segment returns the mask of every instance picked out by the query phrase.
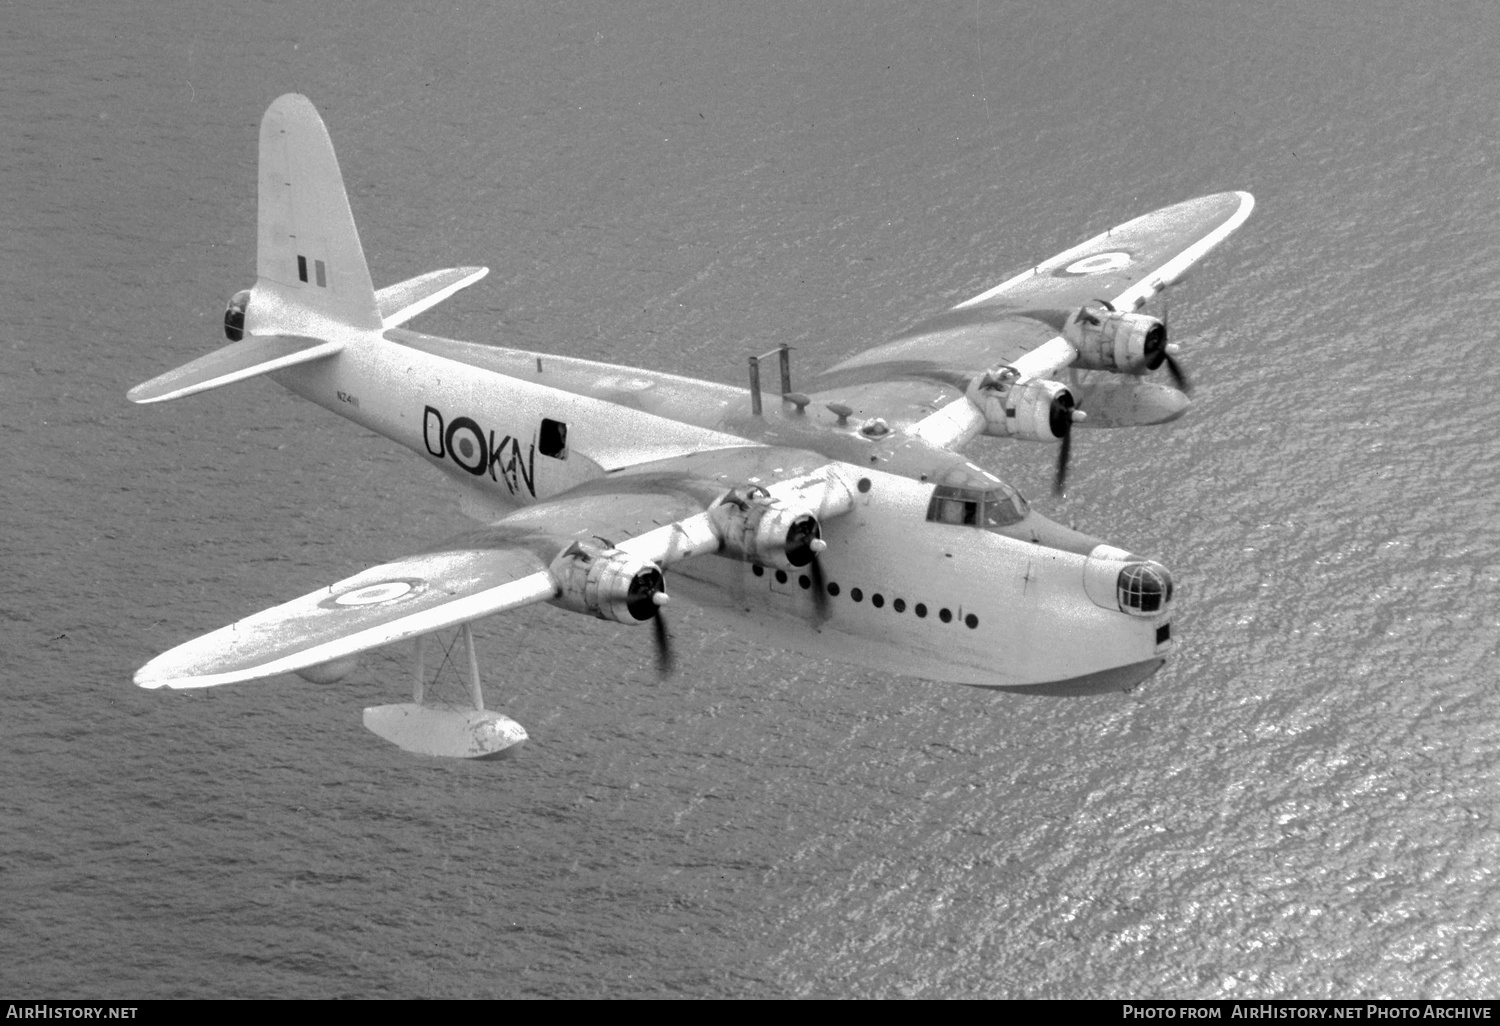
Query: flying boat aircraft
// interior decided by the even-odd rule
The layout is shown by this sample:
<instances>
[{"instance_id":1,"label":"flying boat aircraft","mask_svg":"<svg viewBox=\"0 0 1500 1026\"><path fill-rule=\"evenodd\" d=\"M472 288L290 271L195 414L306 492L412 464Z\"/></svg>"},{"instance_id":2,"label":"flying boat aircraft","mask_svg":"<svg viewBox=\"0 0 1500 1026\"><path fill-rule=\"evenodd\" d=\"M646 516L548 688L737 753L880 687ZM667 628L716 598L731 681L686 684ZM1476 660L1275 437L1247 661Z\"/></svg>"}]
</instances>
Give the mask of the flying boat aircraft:
<instances>
[{"instance_id":1,"label":"flying boat aircraft","mask_svg":"<svg viewBox=\"0 0 1500 1026\"><path fill-rule=\"evenodd\" d=\"M670 668L667 571L672 595L769 644L925 679L1043 695L1084 695L1131 688L1161 667L1172 651L1173 578L1162 564L1044 518L1007 482L963 456L964 445L982 434L1058 445L1057 490L1063 488L1073 428L1163 424L1187 409L1186 381L1163 321L1141 310L1249 217L1253 197L1233 191L1179 203L1110 229L792 388L788 347L751 359L749 387L426 335L402 325L487 274L483 266L439 270L378 290L373 287L328 131L306 97L284 94L264 114L259 141L257 281L231 299L223 319L229 345L130 390L137 404L173 400L258 375L409 448L456 484L465 512L484 524L421 553L369 569L180 645L146 663L134 676L140 687L205 688L295 672L318 684L341 680L367 650L413 642L413 701L365 709L365 726L410 752L489 759L509 754L528 737L521 725L485 705L471 623L538 603L628 625L653 625L663 671ZM467 671L467 696L458 704L435 700L428 671L455 658ZM780 388L762 390L760 369L774 358ZM1164 365L1172 384L1146 380Z\"/></svg>"}]
</instances>

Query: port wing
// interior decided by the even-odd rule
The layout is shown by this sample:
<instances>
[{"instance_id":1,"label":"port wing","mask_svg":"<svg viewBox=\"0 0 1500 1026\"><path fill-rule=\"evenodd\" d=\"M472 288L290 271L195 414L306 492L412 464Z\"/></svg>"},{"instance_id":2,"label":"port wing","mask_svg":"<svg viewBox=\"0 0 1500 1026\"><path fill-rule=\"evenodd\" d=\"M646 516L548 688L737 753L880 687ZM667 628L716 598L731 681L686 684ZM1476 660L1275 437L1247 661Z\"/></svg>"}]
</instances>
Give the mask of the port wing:
<instances>
[{"instance_id":1,"label":"port wing","mask_svg":"<svg viewBox=\"0 0 1500 1026\"><path fill-rule=\"evenodd\" d=\"M592 607L612 581L625 590L614 600L626 609L608 618L642 622L655 616L654 594L662 588L661 566L723 549L733 516L713 511L735 492L724 475L741 478L748 452L735 449L671 459L596 481L449 540L424 553L380 565L187 642L151 660L135 674L135 683L146 688L192 688L247 681L316 667L409 638L539 602L557 600L571 610L604 616L608 611ZM774 462L782 471L779 478L754 472L757 487L741 494L794 501L817 517L834 516L852 507L851 489L831 466L814 454L761 448L757 471ZM589 569L601 559L615 568L607 581ZM718 456L722 475L711 472Z\"/></svg>"}]
</instances>

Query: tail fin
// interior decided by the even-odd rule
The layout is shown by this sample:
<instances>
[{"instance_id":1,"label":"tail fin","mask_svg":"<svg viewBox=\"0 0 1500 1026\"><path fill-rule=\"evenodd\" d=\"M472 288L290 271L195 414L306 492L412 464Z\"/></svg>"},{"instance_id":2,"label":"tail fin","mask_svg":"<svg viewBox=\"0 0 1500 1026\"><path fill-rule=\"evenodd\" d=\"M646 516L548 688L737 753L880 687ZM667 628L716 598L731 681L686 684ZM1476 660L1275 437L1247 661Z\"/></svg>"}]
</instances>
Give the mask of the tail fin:
<instances>
[{"instance_id":1,"label":"tail fin","mask_svg":"<svg viewBox=\"0 0 1500 1026\"><path fill-rule=\"evenodd\" d=\"M259 149L258 279L247 310L245 331L256 334L289 334L324 337L330 324L378 331L383 323L328 131L312 103L304 95L286 94L272 102L262 120Z\"/></svg>"},{"instance_id":2,"label":"tail fin","mask_svg":"<svg viewBox=\"0 0 1500 1026\"><path fill-rule=\"evenodd\" d=\"M257 282L248 295L236 294L225 316L225 330L232 344L131 389L126 398L138 403L162 402L277 370L333 357L347 345L350 329L380 331L382 318L327 129L311 102L301 95L287 94L272 102L263 119L260 138Z\"/></svg>"}]
</instances>

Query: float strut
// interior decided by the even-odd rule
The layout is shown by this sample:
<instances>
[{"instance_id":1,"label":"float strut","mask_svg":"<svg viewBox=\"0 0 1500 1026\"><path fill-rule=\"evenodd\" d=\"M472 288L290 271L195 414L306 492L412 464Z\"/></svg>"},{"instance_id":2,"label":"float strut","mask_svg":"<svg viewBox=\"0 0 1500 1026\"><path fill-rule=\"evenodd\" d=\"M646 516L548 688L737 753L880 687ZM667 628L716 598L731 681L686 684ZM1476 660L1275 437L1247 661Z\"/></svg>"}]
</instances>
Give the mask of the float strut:
<instances>
[{"instance_id":1,"label":"float strut","mask_svg":"<svg viewBox=\"0 0 1500 1026\"><path fill-rule=\"evenodd\" d=\"M419 705L423 703L424 697L424 644L426 636L418 634L414 639L414 652L413 665L414 669L413 688L413 702Z\"/></svg>"},{"instance_id":2,"label":"float strut","mask_svg":"<svg viewBox=\"0 0 1500 1026\"><path fill-rule=\"evenodd\" d=\"M484 711L484 707L477 656L470 623L465 622L461 628L466 647L469 666L469 684L470 696L476 711Z\"/></svg>"}]
</instances>

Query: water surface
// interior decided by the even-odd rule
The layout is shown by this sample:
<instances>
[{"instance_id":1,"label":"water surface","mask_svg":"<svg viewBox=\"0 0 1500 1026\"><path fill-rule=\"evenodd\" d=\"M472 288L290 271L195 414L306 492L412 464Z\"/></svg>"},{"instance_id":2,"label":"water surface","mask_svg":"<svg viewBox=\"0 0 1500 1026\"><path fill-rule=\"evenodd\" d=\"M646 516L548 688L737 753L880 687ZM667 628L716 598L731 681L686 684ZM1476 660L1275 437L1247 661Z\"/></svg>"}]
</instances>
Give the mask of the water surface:
<instances>
[{"instance_id":1,"label":"water surface","mask_svg":"<svg viewBox=\"0 0 1500 1026\"><path fill-rule=\"evenodd\" d=\"M0 722L0 984L36 996L1484 996L1496 991L1500 554L1493 316L1499 274L1494 47L1500 16L1482 3L1306 3L596 4L321 5L305 14L226 3L22 3L0 16L0 325L4 552L10 586L0 605L5 691ZM973 452L1056 516L1166 561L1181 582L1178 659L1132 694L1060 702L933 685L766 650L679 614L679 675L655 681L648 635L542 608L480 625L492 692L535 738L520 761L445 765L409 758L360 729L359 710L404 690L405 664L381 655L337 687L286 679L201 692L145 693L129 684L133 668L176 642L459 530L465 523L436 475L388 443L259 381L149 409L125 403L127 387L218 346L223 301L253 278L256 126L271 98L306 92L329 122L377 285L449 264L488 263L493 274L416 325L433 333L738 380L746 353L794 344L797 368L817 370L1116 222L1178 199L1234 187L1257 194L1255 216L1174 295L1172 320L1199 390L1190 417L1165 429L1081 435L1066 502L1047 499L1050 450L984 441Z\"/></svg>"}]
</instances>

